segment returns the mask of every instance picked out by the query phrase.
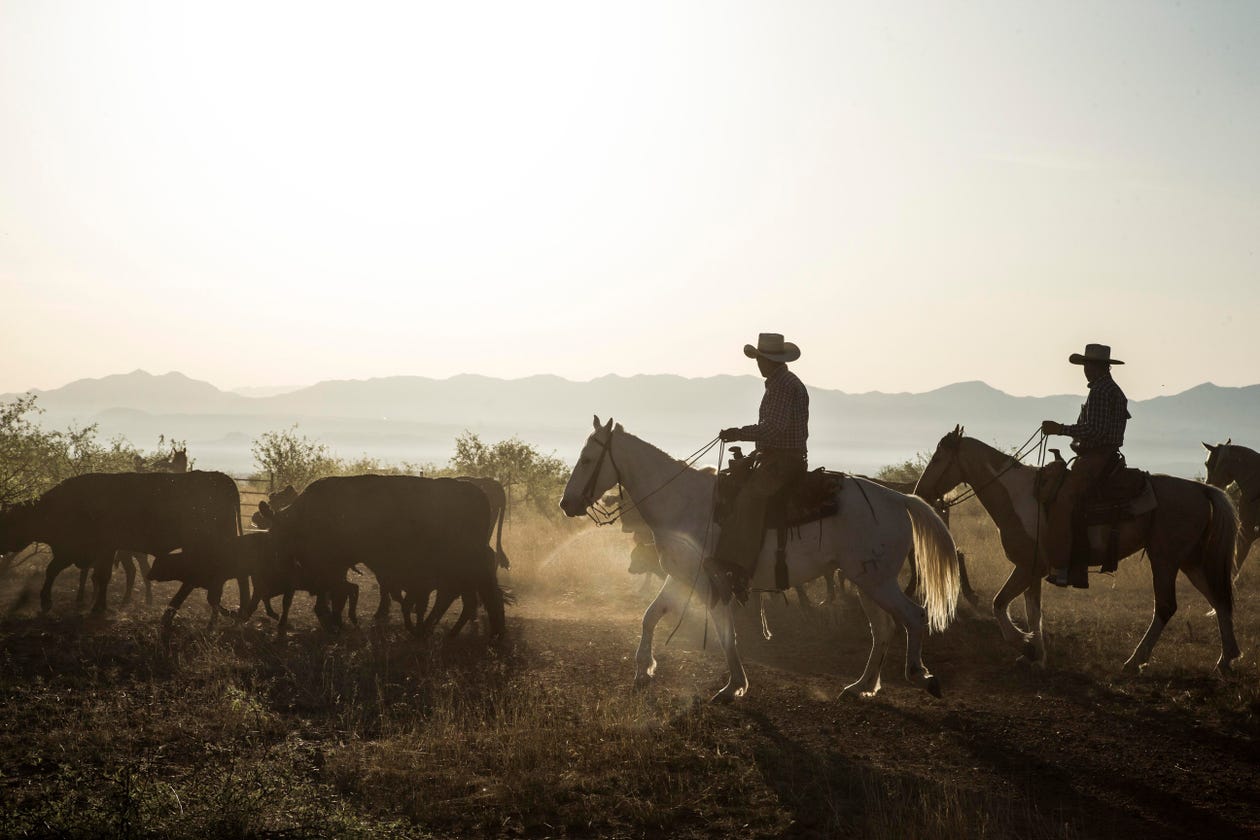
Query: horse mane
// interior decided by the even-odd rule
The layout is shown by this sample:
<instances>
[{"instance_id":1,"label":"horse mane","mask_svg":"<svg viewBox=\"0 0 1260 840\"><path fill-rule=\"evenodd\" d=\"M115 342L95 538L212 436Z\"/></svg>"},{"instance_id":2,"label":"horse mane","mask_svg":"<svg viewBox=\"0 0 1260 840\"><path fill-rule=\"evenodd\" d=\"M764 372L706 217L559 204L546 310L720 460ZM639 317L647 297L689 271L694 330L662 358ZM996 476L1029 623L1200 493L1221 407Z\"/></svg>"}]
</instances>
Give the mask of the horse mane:
<instances>
[{"instance_id":1,"label":"horse mane","mask_svg":"<svg viewBox=\"0 0 1260 840\"><path fill-rule=\"evenodd\" d=\"M693 465L688 465L686 461L678 459L651 443L625 430L621 424L616 424L614 428L614 432L618 432L632 439L645 447L652 452L659 455L672 462L680 469L687 468L698 473L703 473L708 468L697 468Z\"/></svg>"}]
</instances>

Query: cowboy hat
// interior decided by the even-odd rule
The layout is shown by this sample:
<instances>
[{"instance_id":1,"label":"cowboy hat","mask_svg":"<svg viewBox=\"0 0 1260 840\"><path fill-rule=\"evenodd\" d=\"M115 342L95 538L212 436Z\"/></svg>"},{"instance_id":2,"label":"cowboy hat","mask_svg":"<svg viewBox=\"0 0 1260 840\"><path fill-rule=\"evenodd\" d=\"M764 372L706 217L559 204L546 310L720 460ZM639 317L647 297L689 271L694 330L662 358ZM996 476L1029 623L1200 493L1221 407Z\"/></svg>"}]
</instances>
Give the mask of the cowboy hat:
<instances>
[{"instance_id":1,"label":"cowboy hat","mask_svg":"<svg viewBox=\"0 0 1260 840\"><path fill-rule=\"evenodd\" d=\"M797 345L784 341L782 334L760 333L757 346L745 345L744 350L745 355L750 358L764 358L771 361L780 362L789 362L794 361L800 357L800 351Z\"/></svg>"},{"instance_id":2,"label":"cowboy hat","mask_svg":"<svg viewBox=\"0 0 1260 840\"><path fill-rule=\"evenodd\" d=\"M1076 365L1083 365L1089 362L1098 362L1111 365L1124 365L1124 362L1110 357L1111 348L1107 345L1095 344L1087 344L1083 355L1074 353L1069 356L1069 363Z\"/></svg>"}]
</instances>

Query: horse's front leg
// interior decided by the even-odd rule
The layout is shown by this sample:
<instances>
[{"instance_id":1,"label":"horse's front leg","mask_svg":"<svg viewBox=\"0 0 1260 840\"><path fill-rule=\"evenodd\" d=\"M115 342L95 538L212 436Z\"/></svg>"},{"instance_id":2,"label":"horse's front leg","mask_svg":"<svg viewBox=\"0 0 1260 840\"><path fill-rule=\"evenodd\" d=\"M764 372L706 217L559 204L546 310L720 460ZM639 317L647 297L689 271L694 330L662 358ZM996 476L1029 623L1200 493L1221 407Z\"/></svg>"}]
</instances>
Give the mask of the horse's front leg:
<instances>
[{"instance_id":1,"label":"horse's front leg","mask_svg":"<svg viewBox=\"0 0 1260 840\"><path fill-rule=\"evenodd\" d=\"M1030 661L1038 654L1034 641L1033 634L1022 631L1015 626L1009 614L1009 606L1016 596L1028 590L1037 574L1037 565L1034 561L1021 564L1017 563L993 600L993 610L1004 640L1020 649Z\"/></svg>"},{"instance_id":2,"label":"horse's front leg","mask_svg":"<svg viewBox=\"0 0 1260 840\"><path fill-rule=\"evenodd\" d=\"M1026 648L1025 654L1020 658L1039 668L1044 668L1046 664L1046 651L1043 630L1042 604L1041 600L1042 589L1040 576L1036 576L1024 593L1025 612L1030 633L1031 651Z\"/></svg>"},{"instance_id":3,"label":"horse's front leg","mask_svg":"<svg viewBox=\"0 0 1260 840\"><path fill-rule=\"evenodd\" d=\"M716 634L726 656L729 676L727 684L712 698L713 702L727 703L745 694L749 686L748 679L737 648L734 620L731 602L715 604L709 611L714 623Z\"/></svg>"},{"instance_id":4,"label":"horse's front leg","mask_svg":"<svg viewBox=\"0 0 1260 840\"><path fill-rule=\"evenodd\" d=\"M654 631L661 618L672 609L679 610L684 602L685 595L679 582L671 576L667 576L659 592L647 608L642 619L642 630L640 642L636 652L634 685L637 689L646 686L654 676L657 664L652 651Z\"/></svg>"}]
</instances>

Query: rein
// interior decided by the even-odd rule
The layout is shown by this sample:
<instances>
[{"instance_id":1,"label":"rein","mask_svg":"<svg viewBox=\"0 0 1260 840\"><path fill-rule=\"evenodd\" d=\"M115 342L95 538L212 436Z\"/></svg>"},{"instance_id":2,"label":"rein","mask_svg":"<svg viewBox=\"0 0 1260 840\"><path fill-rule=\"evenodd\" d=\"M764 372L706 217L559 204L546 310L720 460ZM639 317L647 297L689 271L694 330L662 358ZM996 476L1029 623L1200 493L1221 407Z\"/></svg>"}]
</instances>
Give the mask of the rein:
<instances>
[{"instance_id":1,"label":"rein","mask_svg":"<svg viewBox=\"0 0 1260 840\"><path fill-rule=\"evenodd\" d=\"M587 516L599 527L614 524L628 512L640 506L642 502L659 492L685 473L715 446L722 442L719 435L686 458L681 469L655 489L626 503L624 497L621 474L612 453L612 432L610 431L607 441L602 443L599 459L584 489L584 497L592 500L587 509ZM594 499L595 487L606 456L613 468L618 488L619 502L610 509Z\"/></svg>"},{"instance_id":2,"label":"rein","mask_svg":"<svg viewBox=\"0 0 1260 840\"><path fill-rule=\"evenodd\" d=\"M970 487L956 498L942 502L947 508L951 508L978 496L980 492L986 489L996 482L1006 473L1018 466L1022 465L1022 459L1038 450L1043 450L1040 460L1044 461L1044 451L1047 438L1038 428L1016 451L1015 455L1011 456L1011 461L988 481L978 487ZM957 458L957 448L953 457Z\"/></svg>"}]
</instances>

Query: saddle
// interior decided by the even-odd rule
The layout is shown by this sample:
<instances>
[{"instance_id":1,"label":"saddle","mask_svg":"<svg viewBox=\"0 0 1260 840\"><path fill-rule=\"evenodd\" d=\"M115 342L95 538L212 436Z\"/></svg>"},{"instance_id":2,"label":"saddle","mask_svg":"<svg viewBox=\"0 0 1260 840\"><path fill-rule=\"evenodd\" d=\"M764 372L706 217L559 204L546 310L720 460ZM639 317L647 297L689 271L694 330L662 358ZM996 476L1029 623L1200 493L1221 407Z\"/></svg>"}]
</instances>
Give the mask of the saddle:
<instances>
[{"instance_id":1,"label":"saddle","mask_svg":"<svg viewBox=\"0 0 1260 840\"><path fill-rule=\"evenodd\" d=\"M1119 525L1155 509L1158 503L1147 471L1128 467L1122 454L1116 453L1098 481L1079 503L1073 514L1072 566L1100 566L1102 572L1114 572L1119 564L1118 539ZM1058 450L1053 449L1054 460L1039 470L1035 486L1037 498L1045 510L1055 501L1067 474L1068 465ZM1090 527L1106 528L1106 548L1101 558L1091 549L1087 532Z\"/></svg>"},{"instance_id":2,"label":"saddle","mask_svg":"<svg viewBox=\"0 0 1260 840\"><path fill-rule=\"evenodd\" d=\"M776 561L776 587L781 590L788 588L788 579L786 566L786 548L789 530L836 515L840 508L838 498L840 489L846 477L844 473L831 471L821 467L802 474L768 500L763 526L763 534L775 530L777 538ZM732 454L727 468L718 472L718 496L713 518L716 523L723 524L734 512L735 502L754 469L755 457L745 457L739 447L732 447Z\"/></svg>"}]
</instances>

